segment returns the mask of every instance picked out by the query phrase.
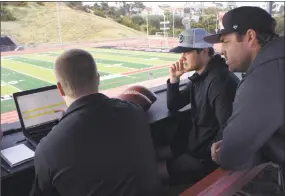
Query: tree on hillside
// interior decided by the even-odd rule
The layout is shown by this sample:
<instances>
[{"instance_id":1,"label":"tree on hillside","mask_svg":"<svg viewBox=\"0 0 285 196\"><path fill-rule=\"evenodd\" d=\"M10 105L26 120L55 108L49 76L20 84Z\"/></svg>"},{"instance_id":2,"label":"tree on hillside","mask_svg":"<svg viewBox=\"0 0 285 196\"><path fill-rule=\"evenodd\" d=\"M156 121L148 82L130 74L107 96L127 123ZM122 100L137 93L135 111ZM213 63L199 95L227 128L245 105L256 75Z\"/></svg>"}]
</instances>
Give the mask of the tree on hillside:
<instances>
[{"instance_id":1,"label":"tree on hillside","mask_svg":"<svg viewBox=\"0 0 285 196\"><path fill-rule=\"evenodd\" d=\"M126 2L122 2L123 7L122 5L124 11L124 15L130 15L130 10L131 6L130 3Z\"/></svg>"},{"instance_id":2,"label":"tree on hillside","mask_svg":"<svg viewBox=\"0 0 285 196\"><path fill-rule=\"evenodd\" d=\"M7 9L3 6L1 6L0 13L1 17L1 21L15 21L16 19L13 15L11 11Z\"/></svg>"},{"instance_id":3,"label":"tree on hillside","mask_svg":"<svg viewBox=\"0 0 285 196\"><path fill-rule=\"evenodd\" d=\"M138 14L142 12L145 8L145 5L141 2L133 2L135 3L131 4L131 13L134 14Z\"/></svg>"},{"instance_id":4,"label":"tree on hillside","mask_svg":"<svg viewBox=\"0 0 285 196\"><path fill-rule=\"evenodd\" d=\"M205 8L203 12L204 15L217 15L219 10L218 8L208 7L210 8Z\"/></svg>"},{"instance_id":5,"label":"tree on hillside","mask_svg":"<svg viewBox=\"0 0 285 196\"><path fill-rule=\"evenodd\" d=\"M78 1L79 2L73 1L75 2L66 2L66 4L67 6L73 8L80 7L84 6L82 4L82 2Z\"/></svg>"},{"instance_id":6,"label":"tree on hillside","mask_svg":"<svg viewBox=\"0 0 285 196\"><path fill-rule=\"evenodd\" d=\"M78 1L73 1L75 2L65 2L67 6L71 8L76 10L80 10L86 12L88 12L88 6L83 6L82 2Z\"/></svg>"},{"instance_id":7,"label":"tree on hillside","mask_svg":"<svg viewBox=\"0 0 285 196\"><path fill-rule=\"evenodd\" d=\"M97 9L95 10L101 10L100 4L99 6L98 3L94 3L93 8L92 6L93 10Z\"/></svg>"},{"instance_id":8,"label":"tree on hillside","mask_svg":"<svg viewBox=\"0 0 285 196\"><path fill-rule=\"evenodd\" d=\"M132 14L138 14L142 12L142 11L145 7L145 5L141 2L117 2L115 3L120 5L119 10L119 11L121 14L122 15L128 15L128 16Z\"/></svg>"},{"instance_id":9,"label":"tree on hillside","mask_svg":"<svg viewBox=\"0 0 285 196\"><path fill-rule=\"evenodd\" d=\"M136 15L131 18L133 23L139 25L139 26L145 24L145 22L142 16Z\"/></svg>"},{"instance_id":10,"label":"tree on hillside","mask_svg":"<svg viewBox=\"0 0 285 196\"><path fill-rule=\"evenodd\" d=\"M27 6L28 2L26 1L10 1L12 2L7 1L5 2L1 2L1 6L4 5L19 6L23 7Z\"/></svg>"},{"instance_id":11,"label":"tree on hillside","mask_svg":"<svg viewBox=\"0 0 285 196\"><path fill-rule=\"evenodd\" d=\"M163 21L163 16L157 15L150 15L149 17L148 15L148 20L150 21L148 21L150 26L154 27L154 28L159 30L160 28L160 21Z\"/></svg>"},{"instance_id":12,"label":"tree on hillside","mask_svg":"<svg viewBox=\"0 0 285 196\"><path fill-rule=\"evenodd\" d=\"M212 15L210 16L203 16L205 17L201 16L199 19L199 22L196 22L192 21L191 24L191 28L202 28L206 30L211 33L215 33L216 23L216 16Z\"/></svg>"},{"instance_id":13,"label":"tree on hillside","mask_svg":"<svg viewBox=\"0 0 285 196\"><path fill-rule=\"evenodd\" d=\"M127 2L121 1L123 2L116 2L117 5L120 5L120 9L119 7L120 12L123 12L122 16L123 15L137 14L142 12L142 11L145 7L145 5L141 2Z\"/></svg>"},{"instance_id":14,"label":"tree on hillside","mask_svg":"<svg viewBox=\"0 0 285 196\"><path fill-rule=\"evenodd\" d=\"M206 15L215 15L215 16L221 11L229 11L229 9L228 8L224 8L220 7L216 6L218 7L213 7L205 8L203 14Z\"/></svg>"},{"instance_id":15,"label":"tree on hillside","mask_svg":"<svg viewBox=\"0 0 285 196\"><path fill-rule=\"evenodd\" d=\"M94 15L95 15L106 18L104 10L102 8L103 6L105 10L106 8L106 6L104 2L101 2L101 5L97 4L99 3L94 3L92 7L91 8L93 11ZM108 3L107 6L108 8Z\"/></svg>"},{"instance_id":16,"label":"tree on hillside","mask_svg":"<svg viewBox=\"0 0 285 196\"><path fill-rule=\"evenodd\" d=\"M102 11L106 12L105 11L107 12L109 8L108 2L101 2L101 6L100 6Z\"/></svg>"},{"instance_id":17,"label":"tree on hillside","mask_svg":"<svg viewBox=\"0 0 285 196\"><path fill-rule=\"evenodd\" d=\"M122 8L118 8L120 9L115 9L114 14L115 19L117 19L122 16L124 15L124 9Z\"/></svg>"},{"instance_id":18,"label":"tree on hillside","mask_svg":"<svg viewBox=\"0 0 285 196\"><path fill-rule=\"evenodd\" d=\"M112 6L110 7L109 8L107 12L107 15L113 18L116 18L115 14L116 10L116 8Z\"/></svg>"},{"instance_id":19,"label":"tree on hillside","mask_svg":"<svg viewBox=\"0 0 285 196\"><path fill-rule=\"evenodd\" d=\"M135 3L131 6L133 7L143 9L141 10L145 9L145 4L144 6L143 2L133 2Z\"/></svg>"},{"instance_id":20,"label":"tree on hillside","mask_svg":"<svg viewBox=\"0 0 285 196\"><path fill-rule=\"evenodd\" d=\"M185 28L184 27L181 21L182 18L180 16L176 15L174 17L174 22L175 28L181 29ZM171 13L170 18L169 20L172 25L173 23L173 16Z\"/></svg>"},{"instance_id":21,"label":"tree on hillside","mask_svg":"<svg viewBox=\"0 0 285 196\"><path fill-rule=\"evenodd\" d=\"M282 35L284 35L284 14L283 16L277 17L275 17L277 23L276 26L275 30L277 34Z\"/></svg>"},{"instance_id":22,"label":"tree on hillside","mask_svg":"<svg viewBox=\"0 0 285 196\"><path fill-rule=\"evenodd\" d=\"M44 2L39 1L35 3L39 4L37 5L44 6L45 5Z\"/></svg>"}]
</instances>

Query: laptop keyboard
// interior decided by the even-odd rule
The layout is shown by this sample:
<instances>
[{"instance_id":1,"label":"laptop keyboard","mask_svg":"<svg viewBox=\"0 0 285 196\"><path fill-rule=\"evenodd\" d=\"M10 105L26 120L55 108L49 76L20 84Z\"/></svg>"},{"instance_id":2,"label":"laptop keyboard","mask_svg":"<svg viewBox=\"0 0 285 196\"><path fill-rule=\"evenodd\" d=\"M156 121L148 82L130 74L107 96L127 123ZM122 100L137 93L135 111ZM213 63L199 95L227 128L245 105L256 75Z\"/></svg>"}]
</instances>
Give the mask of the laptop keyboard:
<instances>
[{"instance_id":1,"label":"laptop keyboard","mask_svg":"<svg viewBox=\"0 0 285 196\"><path fill-rule=\"evenodd\" d=\"M36 142L38 144L43 137L36 137L32 138L32 140Z\"/></svg>"},{"instance_id":2,"label":"laptop keyboard","mask_svg":"<svg viewBox=\"0 0 285 196\"><path fill-rule=\"evenodd\" d=\"M38 144L42 138L46 136L48 133L49 132L42 134L44 133L42 133L38 135L32 137L32 140Z\"/></svg>"}]
</instances>

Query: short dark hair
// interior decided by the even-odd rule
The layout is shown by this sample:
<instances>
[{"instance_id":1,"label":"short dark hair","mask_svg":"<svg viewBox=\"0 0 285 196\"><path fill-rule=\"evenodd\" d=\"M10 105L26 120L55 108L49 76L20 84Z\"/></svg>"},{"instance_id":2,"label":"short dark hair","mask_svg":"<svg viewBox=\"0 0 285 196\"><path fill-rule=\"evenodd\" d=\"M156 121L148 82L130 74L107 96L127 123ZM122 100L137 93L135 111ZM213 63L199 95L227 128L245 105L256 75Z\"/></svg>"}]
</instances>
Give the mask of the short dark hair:
<instances>
[{"instance_id":1,"label":"short dark hair","mask_svg":"<svg viewBox=\"0 0 285 196\"><path fill-rule=\"evenodd\" d=\"M215 52L213 47L209 47L208 50L208 54L211 58L213 56ZM196 51L198 54L203 50L205 49L196 49Z\"/></svg>"},{"instance_id":2,"label":"short dark hair","mask_svg":"<svg viewBox=\"0 0 285 196\"><path fill-rule=\"evenodd\" d=\"M271 41L273 38L278 37L278 35L274 33L268 33L260 32L256 31L256 33L258 44L260 44L262 48L266 43L267 43ZM241 33L236 33L237 41L240 42L242 41L243 37L245 34L245 32Z\"/></svg>"},{"instance_id":3,"label":"short dark hair","mask_svg":"<svg viewBox=\"0 0 285 196\"><path fill-rule=\"evenodd\" d=\"M96 77L98 73L97 70L96 63L94 59L90 53L81 49L71 49L66 51L58 57L55 63L55 68L54 66L56 76L63 88L66 95L73 97L80 95L80 93L94 90L94 87L97 87L95 83L96 83Z\"/></svg>"}]
</instances>

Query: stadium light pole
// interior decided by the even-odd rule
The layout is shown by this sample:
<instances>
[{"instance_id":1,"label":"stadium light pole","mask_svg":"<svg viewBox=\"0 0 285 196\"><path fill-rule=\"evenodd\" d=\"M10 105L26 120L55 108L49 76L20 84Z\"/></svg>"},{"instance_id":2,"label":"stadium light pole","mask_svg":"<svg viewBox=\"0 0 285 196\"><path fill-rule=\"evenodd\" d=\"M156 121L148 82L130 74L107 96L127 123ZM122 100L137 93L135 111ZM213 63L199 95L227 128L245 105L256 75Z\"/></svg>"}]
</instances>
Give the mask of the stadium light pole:
<instances>
[{"instance_id":1,"label":"stadium light pole","mask_svg":"<svg viewBox=\"0 0 285 196\"><path fill-rule=\"evenodd\" d=\"M148 13L147 13L146 17L146 21L147 35L148 47L150 47L149 42L149 35L148 22Z\"/></svg>"},{"instance_id":2,"label":"stadium light pole","mask_svg":"<svg viewBox=\"0 0 285 196\"><path fill-rule=\"evenodd\" d=\"M174 30L175 32L174 21L175 17L174 16L174 9L172 10L173 12L172 11L173 19L173 39L174 37Z\"/></svg>"},{"instance_id":3,"label":"stadium light pole","mask_svg":"<svg viewBox=\"0 0 285 196\"><path fill-rule=\"evenodd\" d=\"M272 12L273 2L268 2L267 5L267 10L270 15L272 15Z\"/></svg>"},{"instance_id":4,"label":"stadium light pole","mask_svg":"<svg viewBox=\"0 0 285 196\"><path fill-rule=\"evenodd\" d=\"M219 14L217 12L216 17L216 26L215 31L217 35L218 32L218 24L219 18Z\"/></svg>"},{"instance_id":5,"label":"stadium light pole","mask_svg":"<svg viewBox=\"0 0 285 196\"><path fill-rule=\"evenodd\" d=\"M58 6L58 2L56 2L57 15L58 27L59 35L60 43L62 46L62 36L60 23L60 19Z\"/></svg>"},{"instance_id":6,"label":"stadium light pole","mask_svg":"<svg viewBox=\"0 0 285 196\"><path fill-rule=\"evenodd\" d=\"M147 32L147 38L149 35L148 22L148 14L146 17L146 22L147 30L146 28Z\"/></svg>"},{"instance_id":7,"label":"stadium light pole","mask_svg":"<svg viewBox=\"0 0 285 196\"><path fill-rule=\"evenodd\" d=\"M217 8L217 4L215 4L216 6L215 5L216 17L216 24L215 24L216 26L215 31L217 35L218 32L218 27L219 13Z\"/></svg>"},{"instance_id":8,"label":"stadium light pole","mask_svg":"<svg viewBox=\"0 0 285 196\"><path fill-rule=\"evenodd\" d=\"M164 19L164 39L165 37L165 32L166 34L165 29L166 31L165 27L166 29L165 18L165 13L163 13Z\"/></svg>"}]
</instances>

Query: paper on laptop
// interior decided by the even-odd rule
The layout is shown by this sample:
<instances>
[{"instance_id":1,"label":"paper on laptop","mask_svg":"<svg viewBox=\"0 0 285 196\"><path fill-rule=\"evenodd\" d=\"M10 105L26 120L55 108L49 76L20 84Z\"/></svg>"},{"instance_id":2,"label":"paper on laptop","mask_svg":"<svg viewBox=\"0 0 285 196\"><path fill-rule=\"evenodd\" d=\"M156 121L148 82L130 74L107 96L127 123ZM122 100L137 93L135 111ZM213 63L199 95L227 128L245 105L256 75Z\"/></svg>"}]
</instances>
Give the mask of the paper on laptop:
<instances>
[{"instance_id":1,"label":"paper on laptop","mask_svg":"<svg viewBox=\"0 0 285 196\"><path fill-rule=\"evenodd\" d=\"M1 151L1 157L11 166L9 167L14 167L21 164L33 159L34 157L35 152L29 148L25 145L24 144L20 144L20 145L15 146L2 150Z\"/></svg>"}]
</instances>

